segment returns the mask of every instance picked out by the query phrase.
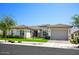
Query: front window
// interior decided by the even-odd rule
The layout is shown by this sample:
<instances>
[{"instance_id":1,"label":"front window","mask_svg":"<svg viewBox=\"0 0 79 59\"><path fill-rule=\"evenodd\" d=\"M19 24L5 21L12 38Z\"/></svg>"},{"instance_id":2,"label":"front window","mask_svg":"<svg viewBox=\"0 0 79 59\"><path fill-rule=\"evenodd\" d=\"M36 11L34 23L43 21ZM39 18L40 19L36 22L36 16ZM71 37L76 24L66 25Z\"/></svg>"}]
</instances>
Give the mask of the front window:
<instances>
[{"instance_id":1,"label":"front window","mask_svg":"<svg viewBox=\"0 0 79 59\"><path fill-rule=\"evenodd\" d=\"M78 35L79 37L79 33L78 31Z\"/></svg>"},{"instance_id":2,"label":"front window","mask_svg":"<svg viewBox=\"0 0 79 59\"><path fill-rule=\"evenodd\" d=\"M77 36L77 33L75 33L75 36Z\"/></svg>"},{"instance_id":3,"label":"front window","mask_svg":"<svg viewBox=\"0 0 79 59\"><path fill-rule=\"evenodd\" d=\"M43 31L43 35L46 36L48 35L48 32L47 31Z\"/></svg>"},{"instance_id":4,"label":"front window","mask_svg":"<svg viewBox=\"0 0 79 59\"><path fill-rule=\"evenodd\" d=\"M23 37L24 35L24 30L20 30L20 36Z\"/></svg>"}]
</instances>

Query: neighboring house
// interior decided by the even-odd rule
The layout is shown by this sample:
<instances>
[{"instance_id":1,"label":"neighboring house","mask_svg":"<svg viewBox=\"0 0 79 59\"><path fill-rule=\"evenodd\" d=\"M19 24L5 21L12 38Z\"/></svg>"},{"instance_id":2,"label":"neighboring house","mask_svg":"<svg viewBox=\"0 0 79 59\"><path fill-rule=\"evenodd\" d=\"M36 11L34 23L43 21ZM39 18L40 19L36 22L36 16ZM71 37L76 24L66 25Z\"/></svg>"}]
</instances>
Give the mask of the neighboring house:
<instances>
[{"instance_id":1,"label":"neighboring house","mask_svg":"<svg viewBox=\"0 0 79 59\"><path fill-rule=\"evenodd\" d=\"M47 35L50 36L51 41L52 40L67 40L71 38L71 30L72 26L63 24L50 25L48 24L46 25L32 26L26 27L28 26L18 26L14 27L11 31L13 31L9 33L11 34L21 36L26 38L37 37L41 37L45 36L44 32L45 33L49 34ZM12 34L12 32L13 32L13 33Z\"/></svg>"},{"instance_id":2,"label":"neighboring house","mask_svg":"<svg viewBox=\"0 0 79 59\"><path fill-rule=\"evenodd\" d=\"M71 39L74 39L79 38L79 30L76 31L71 34Z\"/></svg>"}]
</instances>

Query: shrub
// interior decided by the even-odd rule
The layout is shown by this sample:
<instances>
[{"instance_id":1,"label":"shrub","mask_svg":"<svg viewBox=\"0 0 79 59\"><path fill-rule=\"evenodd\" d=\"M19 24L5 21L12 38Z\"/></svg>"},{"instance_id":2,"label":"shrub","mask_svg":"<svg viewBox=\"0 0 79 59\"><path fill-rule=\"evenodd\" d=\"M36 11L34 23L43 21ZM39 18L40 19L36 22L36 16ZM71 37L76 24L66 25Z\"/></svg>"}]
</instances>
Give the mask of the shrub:
<instances>
[{"instance_id":1,"label":"shrub","mask_svg":"<svg viewBox=\"0 0 79 59\"><path fill-rule=\"evenodd\" d=\"M11 35L7 35L7 38L21 38L19 36Z\"/></svg>"},{"instance_id":2,"label":"shrub","mask_svg":"<svg viewBox=\"0 0 79 59\"><path fill-rule=\"evenodd\" d=\"M1 39L3 36L1 33L0 35Z\"/></svg>"},{"instance_id":3,"label":"shrub","mask_svg":"<svg viewBox=\"0 0 79 59\"><path fill-rule=\"evenodd\" d=\"M42 38L48 39L49 41L50 37L51 36L45 36Z\"/></svg>"},{"instance_id":4,"label":"shrub","mask_svg":"<svg viewBox=\"0 0 79 59\"><path fill-rule=\"evenodd\" d=\"M23 41L18 41L18 43L21 43Z\"/></svg>"},{"instance_id":5,"label":"shrub","mask_svg":"<svg viewBox=\"0 0 79 59\"><path fill-rule=\"evenodd\" d=\"M70 39L70 42L73 44L79 44L79 38L74 38L76 39Z\"/></svg>"},{"instance_id":6,"label":"shrub","mask_svg":"<svg viewBox=\"0 0 79 59\"><path fill-rule=\"evenodd\" d=\"M8 40L8 42L15 43L15 41L13 40Z\"/></svg>"},{"instance_id":7,"label":"shrub","mask_svg":"<svg viewBox=\"0 0 79 59\"><path fill-rule=\"evenodd\" d=\"M74 39L70 39L70 43L75 44L76 44L76 41Z\"/></svg>"}]
</instances>

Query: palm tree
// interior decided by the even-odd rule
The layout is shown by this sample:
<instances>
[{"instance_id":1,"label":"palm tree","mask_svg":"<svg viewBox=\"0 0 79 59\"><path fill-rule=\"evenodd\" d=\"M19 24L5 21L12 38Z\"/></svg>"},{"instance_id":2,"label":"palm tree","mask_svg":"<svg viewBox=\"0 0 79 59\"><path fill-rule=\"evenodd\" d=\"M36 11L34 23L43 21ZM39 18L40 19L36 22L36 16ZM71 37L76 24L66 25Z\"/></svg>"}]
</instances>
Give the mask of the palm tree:
<instances>
[{"instance_id":1,"label":"palm tree","mask_svg":"<svg viewBox=\"0 0 79 59\"><path fill-rule=\"evenodd\" d=\"M16 22L9 16L5 16L1 18L3 19L0 20L0 30L4 31L3 32L3 37L6 37L7 31L11 29L11 27L16 25Z\"/></svg>"}]
</instances>

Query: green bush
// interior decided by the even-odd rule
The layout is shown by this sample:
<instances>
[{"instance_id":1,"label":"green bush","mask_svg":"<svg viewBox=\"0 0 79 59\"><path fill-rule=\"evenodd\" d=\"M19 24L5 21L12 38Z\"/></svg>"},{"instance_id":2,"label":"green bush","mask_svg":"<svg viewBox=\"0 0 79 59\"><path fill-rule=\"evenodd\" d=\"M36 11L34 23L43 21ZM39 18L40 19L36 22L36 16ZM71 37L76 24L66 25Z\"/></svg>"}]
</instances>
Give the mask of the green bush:
<instances>
[{"instance_id":1,"label":"green bush","mask_svg":"<svg viewBox=\"0 0 79 59\"><path fill-rule=\"evenodd\" d=\"M21 43L23 41L18 41L18 43Z\"/></svg>"},{"instance_id":2,"label":"green bush","mask_svg":"<svg viewBox=\"0 0 79 59\"><path fill-rule=\"evenodd\" d=\"M70 42L73 44L79 44L79 38L74 38L76 39L70 39Z\"/></svg>"},{"instance_id":3,"label":"green bush","mask_svg":"<svg viewBox=\"0 0 79 59\"><path fill-rule=\"evenodd\" d=\"M7 38L21 38L19 36L11 35L7 35Z\"/></svg>"},{"instance_id":4,"label":"green bush","mask_svg":"<svg viewBox=\"0 0 79 59\"><path fill-rule=\"evenodd\" d=\"M15 41L13 40L8 40L8 42L15 43Z\"/></svg>"}]
</instances>

